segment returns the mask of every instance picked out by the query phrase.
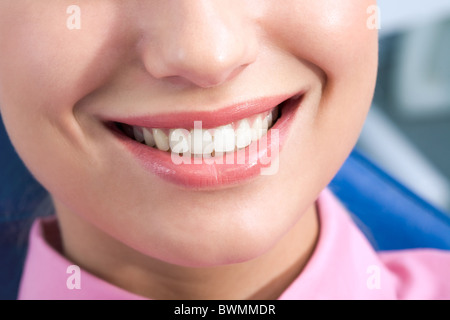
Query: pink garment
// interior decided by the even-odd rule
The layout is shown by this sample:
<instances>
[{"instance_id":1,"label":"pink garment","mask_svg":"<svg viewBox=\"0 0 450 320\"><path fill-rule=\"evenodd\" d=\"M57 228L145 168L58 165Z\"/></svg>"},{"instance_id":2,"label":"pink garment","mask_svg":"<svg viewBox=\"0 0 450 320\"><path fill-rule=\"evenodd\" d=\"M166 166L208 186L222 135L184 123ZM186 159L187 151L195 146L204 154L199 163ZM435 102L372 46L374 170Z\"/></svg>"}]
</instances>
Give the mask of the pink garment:
<instances>
[{"instance_id":1,"label":"pink garment","mask_svg":"<svg viewBox=\"0 0 450 320\"><path fill-rule=\"evenodd\" d=\"M450 299L450 252L431 249L421 249L381 252L375 252L365 237L352 221L349 215L330 191L324 190L318 200L320 227L320 234L317 246L310 260L300 275L285 291L279 299L283 300L304 299ZM68 289L67 280L72 274L67 272L68 267L73 264L59 253L60 242L56 219L50 220L37 220L31 229L29 250L19 292L19 299L144 299L144 298L112 285L81 269L80 289Z\"/></svg>"}]
</instances>

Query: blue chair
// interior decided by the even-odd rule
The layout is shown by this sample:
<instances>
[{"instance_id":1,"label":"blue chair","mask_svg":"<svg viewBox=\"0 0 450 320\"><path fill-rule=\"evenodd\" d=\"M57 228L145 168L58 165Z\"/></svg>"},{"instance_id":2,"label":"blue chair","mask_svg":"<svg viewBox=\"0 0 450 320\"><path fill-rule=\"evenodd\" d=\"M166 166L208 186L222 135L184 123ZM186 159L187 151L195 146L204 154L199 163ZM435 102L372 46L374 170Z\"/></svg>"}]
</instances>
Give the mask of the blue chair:
<instances>
[{"instance_id":1,"label":"blue chair","mask_svg":"<svg viewBox=\"0 0 450 320\"><path fill-rule=\"evenodd\" d=\"M389 175L358 151L354 150L335 177L329 186L333 192L353 215L354 220L370 241L377 251L419 248L432 248L450 250L450 215L437 209L416 195Z\"/></svg>"},{"instance_id":2,"label":"blue chair","mask_svg":"<svg viewBox=\"0 0 450 320\"><path fill-rule=\"evenodd\" d=\"M421 199L397 182L357 151L354 151L330 184L330 188L350 211L356 223L366 235L376 250L388 250L412 248L436 248L450 250L450 218ZM47 193L29 173L15 152L9 141L1 121L0 122L0 178L2 182L0 189L0 299L12 299L16 298L26 252L28 232L33 220L38 216L46 216L54 213Z\"/></svg>"},{"instance_id":3,"label":"blue chair","mask_svg":"<svg viewBox=\"0 0 450 320\"><path fill-rule=\"evenodd\" d=\"M0 188L0 299L15 299L17 295L18 286L20 279L27 248L28 236L28 232L35 217L52 214L51 209L47 211L43 208L44 203L50 205L50 200L47 193L36 181L27 170L11 145L4 128L3 123L0 117L0 179L1 183ZM44 209L41 213L36 210L40 208Z\"/></svg>"}]
</instances>

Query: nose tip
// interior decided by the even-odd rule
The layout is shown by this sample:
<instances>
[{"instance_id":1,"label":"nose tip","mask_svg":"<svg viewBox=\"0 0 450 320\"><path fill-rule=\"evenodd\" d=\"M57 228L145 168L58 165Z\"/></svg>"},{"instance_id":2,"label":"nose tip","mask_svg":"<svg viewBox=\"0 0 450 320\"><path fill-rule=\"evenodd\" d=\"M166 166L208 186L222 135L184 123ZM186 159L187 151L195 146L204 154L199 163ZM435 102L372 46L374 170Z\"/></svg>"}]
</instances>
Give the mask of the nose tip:
<instances>
[{"instance_id":1,"label":"nose tip","mask_svg":"<svg viewBox=\"0 0 450 320\"><path fill-rule=\"evenodd\" d=\"M198 7L194 15L190 7L190 11L178 16L178 23L174 23L172 28L163 28L163 30L152 30L153 37L145 47L143 59L147 70L155 79L175 78L182 79L203 88L218 86L234 78L248 66L256 60L257 50L256 40L251 34L251 30L243 28L236 20L230 20L215 11L211 14L211 6L204 12Z\"/></svg>"},{"instance_id":2,"label":"nose tip","mask_svg":"<svg viewBox=\"0 0 450 320\"><path fill-rule=\"evenodd\" d=\"M198 86L205 88L217 86L235 77L247 66L252 63L254 59L247 52L245 47L234 42L232 45L225 43L220 48L211 44L207 46L197 43L191 43L187 45L169 49L164 53L156 66L150 67L153 71L155 77L160 79L170 77L180 77L193 83Z\"/></svg>"}]
</instances>

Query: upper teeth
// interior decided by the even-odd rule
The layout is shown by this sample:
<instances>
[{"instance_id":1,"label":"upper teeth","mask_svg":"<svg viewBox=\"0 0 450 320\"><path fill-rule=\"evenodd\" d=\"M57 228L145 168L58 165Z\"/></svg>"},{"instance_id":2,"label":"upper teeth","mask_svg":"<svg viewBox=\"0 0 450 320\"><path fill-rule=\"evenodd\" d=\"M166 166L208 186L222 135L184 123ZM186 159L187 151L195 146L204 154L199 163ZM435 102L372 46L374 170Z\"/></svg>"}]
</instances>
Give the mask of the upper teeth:
<instances>
[{"instance_id":1,"label":"upper teeth","mask_svg":"<svg viewBox=\"0 0 450 320\"><path fill-rule=\"evenodd\" d=\"M150 128L135 126L128 128L130 134L132 134L137 141L158 149L164 151L169 151L181 154L191 154L195 156L208 156L216 153L231 152L247 147L254 141L259 140L268 130L272 126L273 122L278 116L278 107L271 111L262 113L252 117L241 120L236 123L231 123L220 127L209 129L200 129L195 126L190 131L183 129L172 129Z\"/></svg>"}]
</instances>

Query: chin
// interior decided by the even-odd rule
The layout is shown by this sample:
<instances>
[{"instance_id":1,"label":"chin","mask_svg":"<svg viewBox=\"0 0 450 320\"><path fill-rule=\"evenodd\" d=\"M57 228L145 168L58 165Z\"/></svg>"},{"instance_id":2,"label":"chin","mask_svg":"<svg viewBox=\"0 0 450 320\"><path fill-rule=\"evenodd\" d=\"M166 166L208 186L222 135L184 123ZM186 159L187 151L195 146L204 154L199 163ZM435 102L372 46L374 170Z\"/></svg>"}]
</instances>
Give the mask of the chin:
<instances>
[{"instance_id":1,"label":"chin","mask_svg":"<svg viewBox=\"0 0 450 320\"><path fill-rule=\"evenodd\" d=\"M171 240L166 240L166 246L158 253L147 253L151 256L159 260L167 263L184 267L197 268L209 268L237 264L247 262L256 259L270 251L275 245L278 239L272 233L272 237L261 236L261 232L257 232L254 230L249 230L246 234L237 236L231 232L227 235L217 236L203 236L201 237L197 234L192 236L191 241L179 240L175 241Z\"/></svg>"}]
</instances>

